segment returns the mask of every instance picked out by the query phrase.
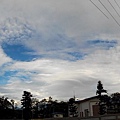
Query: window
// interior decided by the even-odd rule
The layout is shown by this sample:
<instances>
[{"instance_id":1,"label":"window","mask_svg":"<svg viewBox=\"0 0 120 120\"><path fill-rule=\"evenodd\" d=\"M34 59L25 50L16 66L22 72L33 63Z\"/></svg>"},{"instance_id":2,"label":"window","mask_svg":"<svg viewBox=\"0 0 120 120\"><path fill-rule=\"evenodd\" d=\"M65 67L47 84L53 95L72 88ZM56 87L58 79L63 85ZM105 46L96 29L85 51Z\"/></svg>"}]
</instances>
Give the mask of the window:
<instances>
[{"instance_id":1,"label":"window","mask_svg":"<svg viewBox=\"0 0 120 120\"><path fill-rule=\"evenodd\" d=\"M80 117L83 117L83 112L80 112Z\"/></svg>"},{"instance_id":2,"label":"window","mask_svg":"<svg viewBox=\"0 0 120 120\"><path fill-rule=\"evenodd\" d=\"M90 116L89 115L89 113L88 109L86 109L84 110L85 116L86 117Z\"/></svg>"}]
</instances>

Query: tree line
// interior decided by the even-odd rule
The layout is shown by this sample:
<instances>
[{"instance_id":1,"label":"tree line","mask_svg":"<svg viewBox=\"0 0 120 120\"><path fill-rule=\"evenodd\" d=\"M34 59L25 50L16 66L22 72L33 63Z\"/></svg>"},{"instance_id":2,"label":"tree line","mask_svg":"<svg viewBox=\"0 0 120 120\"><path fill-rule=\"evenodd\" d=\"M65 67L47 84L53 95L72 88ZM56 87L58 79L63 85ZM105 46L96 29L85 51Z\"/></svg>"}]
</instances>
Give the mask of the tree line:
<instances>
[{"instance_id":1,"label":"tree line","mask_svg":"<svg viewBox=\"0 0 120 120\"><path fill-rule=\"evenodd\" d=\"M103 83L102 85L101 81L98 81L97 89L96 94L98 95L99 101L99 113L100 115L109 114L115 114L120 113L120 93L118 92L114 93L110 95L107 94L107 89L106 91L103 87Z\"/></svg>"},{"instance_id":2,"label":"tree line","mask_svg":"<svg viewBox=\"0 0 120 120\"><path fill-rule=\"evenodd\" d=\"M22 100L21 98L21 103L22 107L20 108L15 105L15 101L14 100L10 100L6 97L1 97L0 100L0 119L20 119L29 120L35 118L33 119L42 118L49 118L53 117L53 115L58 113L63 114L63 117L68 117L68 114L72 115L73 117L77 117L77 107L75 105L75 98L70 98L69 101L65 102L65 101L52 100L54 99L51 97L48 98L50 99L44 99L40 100L36 98L35 99L31 93L27 91L23 91Z\"/></svg>"},{"instance_id":3,"label":"tree line","mask_svg":"<svg viewBox=\"0 0 120 120\"><path fill-rule=\"evenodd\" d=\"M42 99L40 102L39 100L35 98L31 99L32 95L30 92L24 91L24 94L23 94L21 102L23 111L23 117L25 120L29 120L31 118L50 118L54 116L52 115L59 113L63 115L63 117L68 117L68 113L70 115L72 115L72 117L77 117L77 108L75 104L75 98L70 98L68 102L63 101L53 100L52 97L49 97L48 101L47 99Z\"/></svg>"},{"instance_id":4,"label":"tree line","mask_svg":"<svg viewBox=\"0 0 120 120\"><path fill-rule=\"evenodd\" d=\"M27 91L23 91L21 102L22 107L20 108L17 107L17 105L15 105L15 101L13 100L8 100L8 98L6 97L0 97L0 119L21 119L28 120L32 118L50 118L54 116L52 115L59 113L63 115L63 117L67 117L70 116L74 117L78 117L78 115L76 103L75 97L69 99L67 102L63 101L53 100L52 96L51 98L50 96L49 99L44 99L40 100L36 98L33 97L32 93L31 93ZM96 93L98 97L99 101L98 106L99 104L99 113L100 115L107 114L115 114L120 113L120 93L114 93L110 95L107 94L107 90L103 89L103 84L99 80L98 83Z\"/></svg>"}]
</instances>

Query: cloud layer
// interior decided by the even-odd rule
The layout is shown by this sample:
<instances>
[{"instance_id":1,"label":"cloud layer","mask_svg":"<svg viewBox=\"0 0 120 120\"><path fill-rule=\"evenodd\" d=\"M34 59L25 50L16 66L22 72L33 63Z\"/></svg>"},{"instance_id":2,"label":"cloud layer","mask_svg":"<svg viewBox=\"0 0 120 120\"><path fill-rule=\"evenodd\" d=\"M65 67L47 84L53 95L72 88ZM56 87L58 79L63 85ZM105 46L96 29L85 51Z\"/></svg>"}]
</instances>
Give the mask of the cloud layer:
<instances>
[{"instance_id":1,"label":"cloud layer","mask_svg":"<svg viewBox=\"0 0 120 120\"><path fill-rule=\"evenodd\" d=\"M25 0L16 1L12 0L5 0L1 1L0 8L0 15L2 19L0 21L0 66L1 70L0 77L0 95L9 96L7 97L21 100L23 90L28 90L35 96L41 99L47 97L51 96L56 99L67 100L75 94L79 98L83 98L95 95L96 91L97 81L101 80L109 93L119 91L120 79L119 71L120 66L119 62L120 56L120 36L119 32L120 28L119 26L111 16L98 1L94 0L92 1L108 16L108 20L89 0L73 0L59 1L53 0L49 1L37 0L36 1L30 0L29 1ZM118 22L119 21L119 17L107 1L102 2ZM113 0L111 1L114 6L119 12L120 10ZM120 4L118 0L118 4Z\"/></svg>"}]
</instances>

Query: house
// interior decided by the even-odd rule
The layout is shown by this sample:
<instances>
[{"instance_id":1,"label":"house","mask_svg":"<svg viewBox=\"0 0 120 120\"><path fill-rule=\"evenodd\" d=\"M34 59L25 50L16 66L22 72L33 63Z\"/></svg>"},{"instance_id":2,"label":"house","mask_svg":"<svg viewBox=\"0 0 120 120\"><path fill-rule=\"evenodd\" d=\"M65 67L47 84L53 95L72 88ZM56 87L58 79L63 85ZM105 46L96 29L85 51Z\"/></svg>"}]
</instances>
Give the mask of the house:
<instances>
[{"instance_id":1,"label":"house","mask_svg":"<svg viewBox=\"0 0 120 120\"><path fill-rule=\"evenodd\" d=\"M90 97L82 100L76 101L77 109L78 113L78 117L83 117L94 116L98 116L99 114L98 115L99 111L99 106L98 105L99 101L98 96L92 96L94 97Z\"/></svg>"}]
</instances>

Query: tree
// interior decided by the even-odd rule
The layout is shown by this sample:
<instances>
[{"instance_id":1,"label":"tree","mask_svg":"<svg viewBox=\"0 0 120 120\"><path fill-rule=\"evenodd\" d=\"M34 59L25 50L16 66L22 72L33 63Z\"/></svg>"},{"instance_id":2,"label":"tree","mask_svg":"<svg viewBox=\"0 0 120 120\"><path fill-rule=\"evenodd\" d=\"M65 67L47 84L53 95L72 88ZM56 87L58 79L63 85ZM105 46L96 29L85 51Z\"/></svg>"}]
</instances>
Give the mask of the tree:
<instances>
[{"instance_id":1,"label":"tree","mask_svg":"<svg viewBox=\"0 0 120 120\"><path fill-rule=\"evenodd\" d=\"M37 98L33 98L31 99L32 101L32 107L31 105L32 109L32 118L38 118L38 106L39 100Z\"/></svg>"},{"instance_id":2,"label":"tree","mask_svg":"<svg viewBox=\"0 0 120 120\"><path fill-rule=\"evenodd\" d=\"M13 106L11 102L7 100L9 99L7 97L5 98L4 96L0 98L0 109L13 109Z\"/></svg>"},{"instance_id":3,"label":"tree","mask_svg":"<svg viewBox=\"0 0 120 120\"><path fill-rule=\"evenodd\" d=\"M103 83L102 85L101 81L98 81L97 89L96 94L98 94L100 97L102 93L108 93L106 92L108 91L103 89Z\"/></svg>"},{"instance_id":4,"label":"tree","mask_svg":"<svg viewBox=\"0 0 120 120\"><path fill-rule=\"evenodd\" d=\"M99 103L99 114L102 115L106 113L107 111L107 100L108 96L106 95L102 95L102 93L108 93L106 92L108 91L103 89L103 85L102 85L101 81L98 81L97 89L96 94L98 94L99 100L100 100Z\"/></svg>"},{"instance_id":5,"label":"tree","mask_svg":"<svg viewBox=\"0 0 120 120\"><path fill-rule=\"evenodd\" d=\"M64 117L68 117L68 103L66 102L55 100L52 99L52 97L47 98L49 99L42 99L38 104L38 111L40 118L51 118L54 114L59 113L63 114Z\"/></svg>"},{"instance_id":6,"label":"tree","mask_svg":"<svg viewBox=\"0 0 120 120\"><path fill-rule=\"evenodd\" d=\"M64 118L65 117L68 117L68 102L61 101L60 103L59 101L59 105L60 111L59 112L63 113Z\"/></svg>"},{"instance_id":7,"label":"tree","mask_svg":"<svg viewBox=\"0 0 120 120\"><path fill-rule=\"evenodd\" d=\"M45 99L41 100L40 103L40 112L41 118L48 118L52 117L52 113L54 112L54 107L53 109L54 105L54 102L51 96L47 99L49 100Z\"/></svg>"},{"instance_id":8,"label":"tree","mask_svg":"<svg viewBox=\"0 0 120 120\"><path fill-rule=\"evenodd\" d=\"M111 96L111 108L113 109L114 113L120 113L120 93L116 92L118 93L113 93Z\"/></svg>"},{"instance_id":9,"label":"tree","mask_svg":"<svg viewBox=\"0 0 120 120\"><path fill-rule=\"evenodd\" d=\"M23 116L25 120L29 120L31 117L31 111L32 103L31 98L32 96L30 92L24 91L23 93L21 102L23 110Z\"/></svg>"},{"instance_id":10,"label":"tree","mask_svg":"<svg viewBox=\"0 0 120 120\"><path fill-rule=\"evenodd\" d=\"M13 108L14 110L14 108L10 101L9 102L8 98L3 96L3 97L0 98L0 119L12 119L14 116L13 110L14 112Z\"/></svg>"},{"instance_id":11,"label":"tree","mask_svg":"<svg viewBox=\"0 0 120 120\"><path fill-rule=\"evenodd\" d=\"M69 105L68 104L69 108L69 114L73 117L77 117L78 116L76 104L75 106L75 98L70 98L68 103Z\"/></svg>"}]
</instances>

